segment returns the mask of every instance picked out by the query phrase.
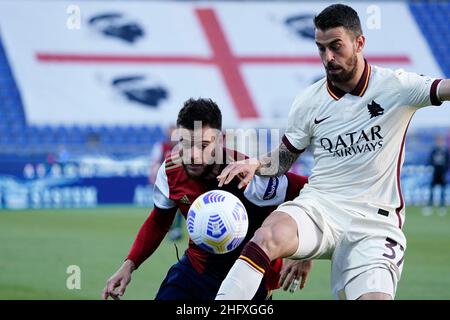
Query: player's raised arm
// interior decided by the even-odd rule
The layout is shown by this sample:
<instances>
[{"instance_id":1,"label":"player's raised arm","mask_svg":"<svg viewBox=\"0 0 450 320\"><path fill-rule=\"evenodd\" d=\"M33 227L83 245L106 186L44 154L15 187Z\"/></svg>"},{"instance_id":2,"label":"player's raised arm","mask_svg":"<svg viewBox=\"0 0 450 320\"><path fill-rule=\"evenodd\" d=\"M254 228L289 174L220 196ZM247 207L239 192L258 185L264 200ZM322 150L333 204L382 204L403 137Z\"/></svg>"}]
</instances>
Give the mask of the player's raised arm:
<instances>
[{"instance_id":1,"label":"player's raised arm","mask_svg":"<svg viewBox=\"0 0 450 320\"><path fill-rule=\"evenodd\" d=\"M259 167L256 171L257 175L274 177L272 176L279 176L287 172L295 162L298 158L302 151L298 151L292 148L286 137L284 137L279 147L265 156L261 158Z\"/></svg>"},{"instance_id":2,"label":"player's raised arm","mask_svg":"<svg viewBox=\"0 0 450 320\"><path fill-rule=\"evenodd\" d=\"M399 82L399 99L403 105L418 108L430 106L440 106L442 102L450 100L450 79L440 79L425 75L421 75L411 72L407 72L401 69L395 71L395 75Z\"/></svg>"},{"instance_id":3,"label":"player's raised arm","mask_svg":"<svg viewBox=\"0 0 450 320\"><path fill-rule=\"evenodd\" d=\"M227 184L232 181L234 177L238 176L241 180L238 187L241 188L247 185L255 175L272 177L279 176L287 172L300 155L310 143L311 135L311 123L309 114L310 100L310 93L307 91L298 96L294 101L288 116L288 124L286 130L279 147L258 159L253 158L235 162L227 166L217 178L220 186Z\"/></svg>"}]
</instances>

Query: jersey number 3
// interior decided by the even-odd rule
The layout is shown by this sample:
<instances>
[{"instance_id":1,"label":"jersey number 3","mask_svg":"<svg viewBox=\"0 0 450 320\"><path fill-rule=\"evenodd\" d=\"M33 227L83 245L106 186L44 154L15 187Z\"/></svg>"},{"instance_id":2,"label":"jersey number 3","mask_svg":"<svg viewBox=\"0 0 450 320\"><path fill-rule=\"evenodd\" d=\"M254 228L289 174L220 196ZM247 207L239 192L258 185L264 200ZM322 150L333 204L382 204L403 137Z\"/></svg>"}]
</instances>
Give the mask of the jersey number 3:
<instances>
[{"instance_id":1,"label":"jersey number 3","mask_svg":"<svg viewBox=\"0 0 450 320\"><path fill-rule=\"evenodd\" d=\"M386 241L385 246L391 251L388 253L384 253L383 256L389 259L393 260L397 257L397 253L395 249L401 248L400 249L401 253L401 257L396 264L399 268L402 263L403 263L404 257L404 251L405 251L403 246L398 244L395 240L388 238L386 238L387 243Z\"/></svg>"}]
</instances>

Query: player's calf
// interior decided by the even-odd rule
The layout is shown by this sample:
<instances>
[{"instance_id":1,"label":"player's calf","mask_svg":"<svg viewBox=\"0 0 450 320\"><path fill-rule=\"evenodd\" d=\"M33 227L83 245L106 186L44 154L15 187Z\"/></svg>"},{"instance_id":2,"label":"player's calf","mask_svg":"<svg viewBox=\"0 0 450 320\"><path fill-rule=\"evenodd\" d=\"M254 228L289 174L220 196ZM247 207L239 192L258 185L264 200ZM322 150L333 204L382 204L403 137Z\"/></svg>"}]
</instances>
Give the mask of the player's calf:
<instances>
[{"instance_id":1,"label":"player's calf","mask_svg":"<svg viewBox=\"0 0 450 320\"><path fill-rule=\"evenodd\" d=\"M228 273L227 276L222 283L216 296L216 300L249 300L253 298L259 287L265 273L270 268L270 259L262 249L256 244L250 241L244 248L240 256Z\"/></svg>"},{"instance_id":2,"label":"player's calf","mask_svg":"<svg viewBox=\"0 0 450 320\"><path fill-rule=\"evenodd\" d=\"M298 246L298 239L296 226L291 217L286 214L280 213L272 213L265 221L262 226L256 231L254 236L250 242L245 246L240 256L228 273L220 288L215 300L248 300L252 299L256 292L264 275L270 267L270 262L277 258L289 256L293 254Z\"/></svg>"}]
</instances>

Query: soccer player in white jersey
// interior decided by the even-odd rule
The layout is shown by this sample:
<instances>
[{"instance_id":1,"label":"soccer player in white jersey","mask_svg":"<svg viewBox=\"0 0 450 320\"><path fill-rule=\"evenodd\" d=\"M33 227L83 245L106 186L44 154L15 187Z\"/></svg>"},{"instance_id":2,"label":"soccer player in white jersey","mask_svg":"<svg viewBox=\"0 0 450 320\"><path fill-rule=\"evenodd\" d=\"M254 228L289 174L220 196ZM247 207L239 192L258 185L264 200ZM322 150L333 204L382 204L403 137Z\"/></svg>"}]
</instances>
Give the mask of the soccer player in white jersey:
<instances>
[{"instance_id":1,"label":"soccer player in white jersey","mask_svg":"<svg viewBox=\"0 0 450 320\"><path fill-rule=\"evenodd\" d=\"M220 185L229 183L237 174L243 177L241 188L255 175L278 176L287 171L306 147L310 146L314 156L314 164L309 182L295 199L279 206L265 221L248 244L252 248L237 260L222 283L216 299L248 299L253 296L265 271L255 261L269 261L281 257L300 259L332 259L331 284L333 293L337 299L394 299L403 266L406 242L402 229L405 219L405 207L400 188L400 170L403 162L405 135L410 121L416 109L450 100L450 80L441 80L400 70L392 70L369 65L362 55L365 42L358 14L349 6L337 4L328 7L315 17L315 39L327 76L310 86L295 99L289 115L287 130L278 149L263 157L234 163L225 168L219 176Z\"/></svg>"}]
</instances>

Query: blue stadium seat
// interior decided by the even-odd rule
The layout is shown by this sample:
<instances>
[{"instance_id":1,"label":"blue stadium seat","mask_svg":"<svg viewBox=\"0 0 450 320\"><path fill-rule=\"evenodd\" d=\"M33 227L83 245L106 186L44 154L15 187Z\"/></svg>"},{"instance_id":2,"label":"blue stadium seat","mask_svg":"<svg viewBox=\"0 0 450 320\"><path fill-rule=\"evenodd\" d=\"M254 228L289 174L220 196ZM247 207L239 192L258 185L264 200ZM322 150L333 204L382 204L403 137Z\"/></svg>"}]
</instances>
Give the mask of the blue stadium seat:
<instances>
[{"instance_id":1,"label":"blue stadium seat","mask_svg":"<svg viewBox=\"0 0 450 320\"><path fill-rule=\"evenodd\" d=\"M413 2L409 4L411 12L415 18L422 32L428 41L431 49L446 76L450 78L450 3L446 2Z\"/></svg>"}]
</instances>

